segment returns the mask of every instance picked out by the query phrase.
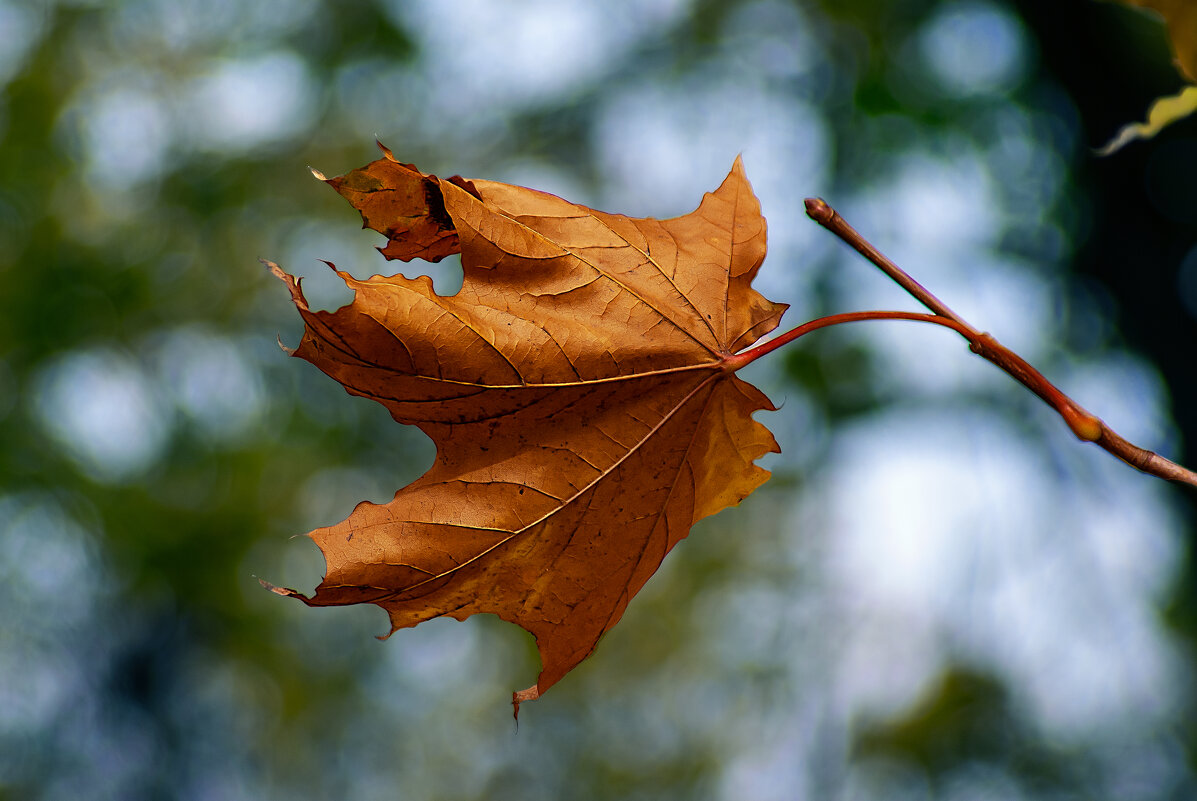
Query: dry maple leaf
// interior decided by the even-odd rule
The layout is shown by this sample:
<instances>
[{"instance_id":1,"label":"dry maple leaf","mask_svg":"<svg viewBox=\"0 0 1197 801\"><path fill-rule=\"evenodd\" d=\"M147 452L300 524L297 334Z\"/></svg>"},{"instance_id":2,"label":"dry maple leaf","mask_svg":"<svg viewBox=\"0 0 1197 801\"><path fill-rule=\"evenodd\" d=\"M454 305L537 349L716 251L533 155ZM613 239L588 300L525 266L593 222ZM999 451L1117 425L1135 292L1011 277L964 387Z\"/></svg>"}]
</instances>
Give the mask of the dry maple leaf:
<instances>
[{"instance_id":1,"label":"dry maple leaf","mask_svg":"<svg viewBox=\"0 0 1197 801\"><path fill-rule=\"evenodd\" d=\"M362 502L343 523L310 532L326 558L326 576L311 598L285 588L270 588L313 606L374 603L388 611L393 631L436 617L493 613L535 635L543 667L535 685L514 695L515 703L537 697L586 657L693 523L745 498L770 475L753 462L779 446L752 413L775 408L761 392L733 374L746 360L731 358L777 326L786 305L771 303L750 287L765 255L765 223L738 158L726 180L690 214L669 220L637 219L592 210L546 193L490 181L442 180L396 161L384 147L385 158L327 182L361 211L365 225L387 235L387 257L436 259L460 251L465 281L456 296L437 296L429 278L376 277L363 281L338 273L356 295L352 303L332 313L309 310L297 280L269 264L288 285L306 328L295 352L345 386L349 393L377 400L401 423L417 425L435 441L438 455L431 469L384 505Z\"/></svg>"}]
</instances>

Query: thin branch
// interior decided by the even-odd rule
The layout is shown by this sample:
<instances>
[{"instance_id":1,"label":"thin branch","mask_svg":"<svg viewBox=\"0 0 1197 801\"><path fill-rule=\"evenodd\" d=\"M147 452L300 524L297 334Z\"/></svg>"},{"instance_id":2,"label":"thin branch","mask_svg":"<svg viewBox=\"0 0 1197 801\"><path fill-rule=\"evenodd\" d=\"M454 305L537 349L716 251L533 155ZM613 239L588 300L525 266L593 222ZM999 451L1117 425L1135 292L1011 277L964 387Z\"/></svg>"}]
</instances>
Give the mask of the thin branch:
<instances>
[{"instance_id":1,"label":"thin branch","mask_svg":"<svg viewBox=\"0 0 1197 801\"><path fill-rule=\"evenodd\" d=\"M828 204L820 198L806 198L805 203L806 214L814 220L832 232L879 268L917 300L936 314L961 324L976 334L980 333L966 322L929 291L882 253L853 228Z\"/></svg>"},{"instance_id":2,"label":"thin branch","mask_svg":"<svg viewBox=\"0 0 1197 801\"><path fill-rule=\"evenodd\" d=\"M994 364L1028 388L1056 410L1080 440L1093 442L1136 469L1155 476L1197 487L1197 473L1152 452L1131 444L1057 388L1029 363L988 334L973 327L878 250L851 226L827 202L817 198L807 198L805 204L807 215L833 233L879 268L939 318L952 322L948 324L969 341L971 350ZM774 340L760 347L773 346Z\"/></svg>"}]
</instances>

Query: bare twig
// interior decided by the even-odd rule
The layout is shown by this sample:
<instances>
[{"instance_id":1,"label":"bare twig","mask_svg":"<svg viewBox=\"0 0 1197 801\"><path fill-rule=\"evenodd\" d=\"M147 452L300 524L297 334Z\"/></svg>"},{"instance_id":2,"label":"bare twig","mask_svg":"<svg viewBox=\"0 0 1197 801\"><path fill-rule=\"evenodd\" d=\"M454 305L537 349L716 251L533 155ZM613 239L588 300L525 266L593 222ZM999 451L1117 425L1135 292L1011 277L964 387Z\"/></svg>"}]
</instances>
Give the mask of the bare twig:
<instances>
[{"instance_id":1,"label":"bare twig","mask_svg":"<svg viewBox=\"0 0 1197 801\"><path fill-rule=\"evenodd\" d=\"M1197 473L1152 452L1134 445L1117 434L1098 418L1087 411L1056 387L1026 361L987 333L981 332L962 319L936 297L878 250L842 218L831 206L821 199L809 198L804 202L808 216L839 237L879 268L938 317L951 321L955 330L968 340L972 351L993 363L1024 385L1056 410L1079 439L1093 442L1136 469L1155 476L1197 487Z\"/></svg>"}]
</instances>

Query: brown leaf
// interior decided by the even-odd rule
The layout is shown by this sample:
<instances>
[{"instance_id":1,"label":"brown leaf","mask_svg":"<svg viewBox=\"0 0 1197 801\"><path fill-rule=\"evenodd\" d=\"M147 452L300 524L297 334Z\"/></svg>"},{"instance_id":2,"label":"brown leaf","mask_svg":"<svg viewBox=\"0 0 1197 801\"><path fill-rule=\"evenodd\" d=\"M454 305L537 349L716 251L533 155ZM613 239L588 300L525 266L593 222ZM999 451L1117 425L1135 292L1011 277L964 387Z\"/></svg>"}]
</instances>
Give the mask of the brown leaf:
<instances>
[{"instance_id":1,"label":"brown leaf","mask_svg":"<svg viewBox=\"0 0 1197 801\"><path fill-rule=\"evenodd\" d=\"M1175 55L1176 64L1181 73L1191 82L1197 83L1197 4L1192 0L1120 0L1125 4L1137 6L1154 10L1164 17Z\"/></svg>"},{"instance_id":2,"label":"brown leaf","mask_svg":"<svg viewBox=\"0 0 1197 801\"><path fill-rule=\"evenodd\" d=\"M786 306L769 302L749 286L765 256L765 223L738 158L724 183L687 216L667 220L639 219L591 210L546 193L489 181L441 180L393 159L387 157L328 182L361 211L365 225L388 236L387 257L437 259L460 248L465 283L454 297L438 296L428 278L340 276L356 294L352 303L332 313L309 310L296 280L274 265L305 320L305 335L294 355L308 360L354 393L383 403L398 422L417 425L437 443L434 467L384 505L362 502L345 521L310 533L325 555L327 572L313 597L273 586L314 606L374 602L388 611L394 631L444 614L459 619L488 611L533 633L544 665L535 686L515 695L515 702L535 698L584 659L694 522L742 500L769 477L753 461L779 449L771 434L750 415L775 408L759 390L736 377L726 359L776 327Z\"/></svg>"}]
</instances>

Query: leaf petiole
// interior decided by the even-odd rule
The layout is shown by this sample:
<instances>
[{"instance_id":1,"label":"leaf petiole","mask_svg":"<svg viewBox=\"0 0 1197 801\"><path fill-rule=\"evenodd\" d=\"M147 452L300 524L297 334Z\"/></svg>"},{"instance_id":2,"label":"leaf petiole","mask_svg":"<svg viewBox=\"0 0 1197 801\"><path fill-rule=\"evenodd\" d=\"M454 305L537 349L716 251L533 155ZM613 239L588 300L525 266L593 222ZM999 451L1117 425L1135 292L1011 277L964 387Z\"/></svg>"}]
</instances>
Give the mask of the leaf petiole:
<instances>
[{"instance_id":1,"label":"leaf petiole","mask_svg":"<svg viewBox=\"0 0 1197 801\"><path fill-rule=\"evenodd\" d=\"M764 343L725 359L725 369L732 371L738 370L759 358L813 331L840 324L871 320L904 320L930 323L952 328L968 338L970 333L967 327L956 321L938 314L898 311L860 311L831 315L806 322Z\"/></svg>"}]
</instances>

